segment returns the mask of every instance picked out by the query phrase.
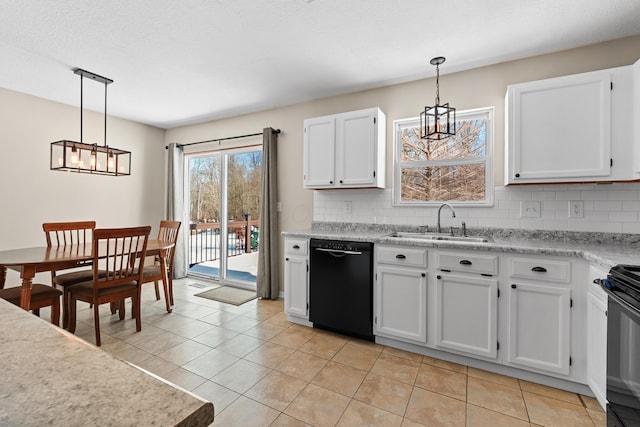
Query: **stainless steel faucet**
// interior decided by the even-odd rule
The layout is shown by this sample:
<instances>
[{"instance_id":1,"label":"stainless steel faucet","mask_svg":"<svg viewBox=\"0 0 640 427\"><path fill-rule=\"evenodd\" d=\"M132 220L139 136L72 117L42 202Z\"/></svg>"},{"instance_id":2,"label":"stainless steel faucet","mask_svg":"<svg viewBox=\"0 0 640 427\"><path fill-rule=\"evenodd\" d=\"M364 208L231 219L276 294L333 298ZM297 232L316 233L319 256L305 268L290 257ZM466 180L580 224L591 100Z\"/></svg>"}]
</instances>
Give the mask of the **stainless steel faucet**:
<instances>
[{"instance_id":1,"label":"stainless steel faucet","mask_svg":"<svg viewBox=\"0 0 640 427\"><path fill-rule=\"evenodd\" d=\"M437 219L437 233L441 233L441 212L442 208L446 206L450 209L452 213L452 217L455 218L456 216L454 208L449 204L448 203L444 203L439 206L438 210Z\"/></svg>"}]
</instances>

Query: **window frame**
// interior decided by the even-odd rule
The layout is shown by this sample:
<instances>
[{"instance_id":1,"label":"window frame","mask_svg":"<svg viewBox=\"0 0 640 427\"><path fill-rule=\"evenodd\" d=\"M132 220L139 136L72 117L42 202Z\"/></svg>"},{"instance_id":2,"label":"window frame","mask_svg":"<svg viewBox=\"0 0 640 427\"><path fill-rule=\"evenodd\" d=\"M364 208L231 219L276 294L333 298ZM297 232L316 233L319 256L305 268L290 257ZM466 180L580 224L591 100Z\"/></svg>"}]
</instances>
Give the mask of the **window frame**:
<instances>
[{"instance_id":1,"label":"window frame","mask_svg":"<svg viewBox=\"0 0 640 427\"><path fill-rule=\"evenodd\" d=\"M492 207L494 203L493 152L495 139L494 126L494 107L483 107L479 108L459 111L456 113L458 122L478 118L486 118L487 121L485 155L480 157L456 159L401 162L402 145L400 135L402 130L408 127L420 127L420 117L416 117L394 120L393 125L393 148L394 152L392 198L393 206L411 206L415 207L424 206L438 206L445 202L454 206L467 207ZM431 201L401 201L402 190L401 185L402 170L406 168L412 168L476 164L485 164L485 199L478 201L435 200Z\"/></svg>"}]
</instances>

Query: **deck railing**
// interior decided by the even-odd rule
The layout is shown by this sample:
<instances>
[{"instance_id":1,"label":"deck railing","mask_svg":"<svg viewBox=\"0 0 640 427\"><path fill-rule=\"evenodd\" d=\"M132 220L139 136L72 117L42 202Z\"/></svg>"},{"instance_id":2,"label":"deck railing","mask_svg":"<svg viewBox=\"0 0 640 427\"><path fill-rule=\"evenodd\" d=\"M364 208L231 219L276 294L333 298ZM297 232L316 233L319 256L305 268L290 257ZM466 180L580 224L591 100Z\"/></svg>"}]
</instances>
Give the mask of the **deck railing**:
<instances>
[{"instance_id":1,"label":"deck railing","mask_svg":"<svg viewBox=\"0 0 640 427\"><path fill-rule=\"evenodd\" d=\"M221 222L212 222L210 223L190 223L189 263L190 267L196 264L219 259L221 254ZM259 220L253 220L249 214L244 221L227 221L227 256L229 257L248 253L257 250L259 237Z\"/></svg>"}]
</instances>

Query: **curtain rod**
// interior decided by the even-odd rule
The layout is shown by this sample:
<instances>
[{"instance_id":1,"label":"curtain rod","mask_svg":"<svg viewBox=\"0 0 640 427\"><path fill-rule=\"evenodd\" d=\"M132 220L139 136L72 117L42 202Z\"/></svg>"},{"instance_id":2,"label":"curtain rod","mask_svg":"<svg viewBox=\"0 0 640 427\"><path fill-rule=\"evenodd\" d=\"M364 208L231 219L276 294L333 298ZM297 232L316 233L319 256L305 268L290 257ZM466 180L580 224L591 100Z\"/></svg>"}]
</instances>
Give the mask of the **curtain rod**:
<instances>
[{"instance_id":1,"label":"curtain rod","mask_svg":"<svg viewBox=\"0 0 640 427\"><path fill-rule=\"evenodd\" d=\"M249 134L229 137L221 138L214 139L184 144L178 144L178 146L183 147L187 146L213 142L221 142L221 141L237 139L256 136L263 135L263 131L259 133ZM281 129L276 129L272 132L276 134L281 134ZM165 149L168 149L168 146L165 146Z\"/></svg>"}]
</instances>

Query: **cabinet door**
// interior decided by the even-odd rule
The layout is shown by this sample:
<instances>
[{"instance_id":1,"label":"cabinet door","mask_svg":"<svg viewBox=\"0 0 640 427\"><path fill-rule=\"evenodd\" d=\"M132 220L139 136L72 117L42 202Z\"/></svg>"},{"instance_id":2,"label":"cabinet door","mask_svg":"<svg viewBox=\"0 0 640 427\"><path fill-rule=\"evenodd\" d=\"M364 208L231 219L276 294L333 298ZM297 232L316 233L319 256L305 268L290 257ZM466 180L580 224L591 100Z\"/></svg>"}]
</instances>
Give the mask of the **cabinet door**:
<instances>
[{"instance_id":1,"label":"cabinet door","mask_svg":"<svg viewBox=\"0 0 640 427\"><path fill-rule=\"evenodd\" d=\"M284 307L287 314L308 318L308 290L307 257L302 257L290 256L285 258L285 269L284 276L285 284Z\"/></svg>"},{"instance_id":2,"label":"cabinet door","mask_svg":"<svg viewBox=\"0 0 640 427\"><path fill-rule=\"evenodd\" d=\"M509 309L508 320L509 336L507 357L509 363L515 364L560 374L568 375L570 371L570 312L571 308L570 289L566 287L519 283L512 283L509 290Z\"/></svg>"},{"instance_id":3,"label":"cabinet door","mask_svg":"<svg viewBox=\"0 0 640 427\"><path fill-rule=\"evenodd\" d=\"M593 180L610 175L611 149L611 74L604 71L599 71L509 86L507 94L507 152L505 158L507 162L505 182L509 183L574 181L578 178L589 178Z\"/></svg>"},{"instance_id":4,"label":"cabinet door","mask_svg":"<svg viewBox=\"0 0 640 427\"><path fill-rule=\"evenodd\" d=\"M333 187L335 183L335 119L333 116L328 116L304 120L304 145L303 150L304 154L303 165L303 180L305 188L312 188Z\"/></svg>"},{"instance_id":5,"label":"cabinet door","mask_svg":"<svg viewBox=\"0 0 640 427\"><path fill-rule=\"evenodd\" d=\"M341 114L336 117L336 175L338 186L371 186L375 184L376 149L377 145L376 136L376 114L371 110L364 110Z\"/></svg>"},{"instance_id":6,"label":"cabinet door","mask_svg":"<svg viewBox=\"0 0 640 427\"><path fill-rule=\"evenodd\" d=\"M441 274L437 276L436 293L436 315L437 327L436 346L444 348L491 358L497 358L497 314L498 280L492 279Z\"/></svg>"},{"instance_id":7,"label":"cabinet door","mask_svg":"<svg viewBox=\"0 0 640 427\"><path fill-rule=\"evenodd\" d=\"M402 338L425 343L427 336L427 278L424 270L402 268L390 266L378 266L375 285L375 335L381 335L393 338Z\"/></svg>"},{"instance_id":8,"label":"cabinet door","mask_svg":"<svg viewBox=\"0 0 640 427\"><path fill-rule=\"evenodd\" d=\"M606 346L607 338L607 296L605 292L599 289L591 290L588 295L588 335L587 339L588 351L587 355L588 367L588 384L602 407L606 409L606 386L607 364L607 350Z\"/></svg>"}]
</instances>

